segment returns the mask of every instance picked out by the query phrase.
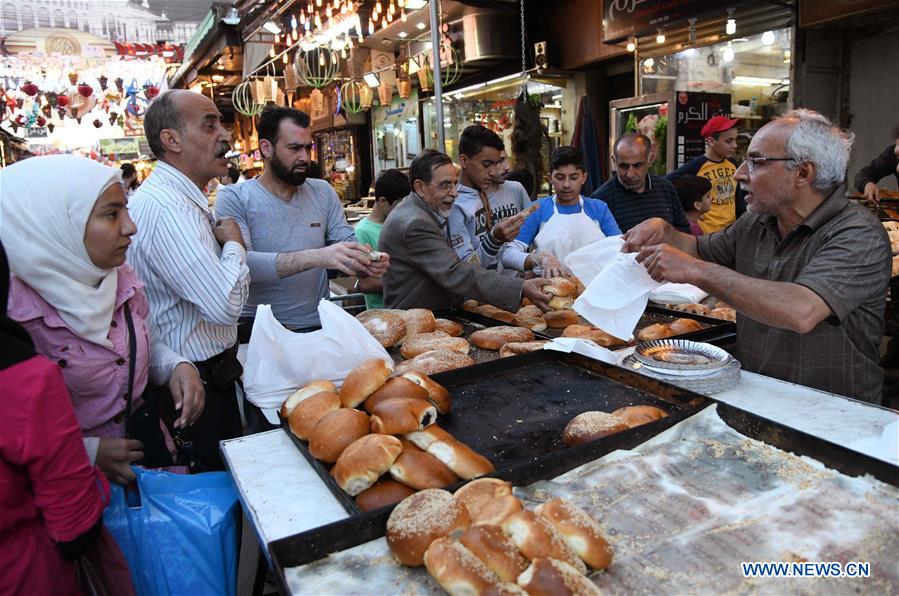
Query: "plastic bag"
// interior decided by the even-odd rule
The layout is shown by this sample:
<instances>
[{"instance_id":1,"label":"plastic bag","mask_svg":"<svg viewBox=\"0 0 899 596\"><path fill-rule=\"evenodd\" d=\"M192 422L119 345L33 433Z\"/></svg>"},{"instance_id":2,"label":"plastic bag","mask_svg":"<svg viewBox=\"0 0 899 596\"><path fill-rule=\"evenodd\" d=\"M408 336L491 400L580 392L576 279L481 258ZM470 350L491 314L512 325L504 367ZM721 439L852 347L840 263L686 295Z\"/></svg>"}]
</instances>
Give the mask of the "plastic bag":
<instances>
[{"instance_id":1,"label":"plastic bag","mask_svg":"<svg viewBox=\"0 0 899 596\"><path fill-rule=\"evenodd\" d=\"M393 365L392 359L376 339L363 327L361 323L338 306L326 300L321 300L318 309L322 330L306 333L294 333L284 328L273 316L269 305L258 305L244 369L243 381L247 397L252 404L264 409L279 408L292 392L314 380L330 380L339 386L350 370L368 359L380 358Z\"/></svg>"},{"instance_id":2,"label":"plastic bag","mask_svg":"<svg viewBox=\"0 0 899 596\"><path fill-rule=\"evenodd\" d=\"M224 472L183 475L132 467L137 476L137 491L133 492L117 485L111 485L111 501L104 513L104 524L119 545L128 562L135 591L142 596L171 594L176 595L217 594L233 596L236 592L239 531L239 511L237 494L229 474Z\"/></svg>"},{"instance_id":3,"label":"plastic bag","mask_svg":"<svg viewBox=\"0 0 899 596\"><path fill-rule=\"evenodd\" d=\"M571 307L595 326L616 337L625 340L630 339L636 326L645 310L650 292L661 285L650 277L644 266L636 262L636 253L620 253L624 241L622 237L616 236L598 241L573 253L566 262L575 274L584 279L578 272L592 261L604 265L589 283L584 281L587 286ZM577 259L573 261L570 257L576 255Z\"/></svg>"},{"instance_id":4,"label":"plastic bag","mask_svg":"<svg viewBox=\"0 0 899 596\"><path fill-rule=\"evenodd\" d=\"M669 282L663 284L651 292L649 298L651 301L659 304L670 304L674 305L698 303L705 299L709 294L696 286L689 284L673 283Z\"/></svg>"}]
</instances>

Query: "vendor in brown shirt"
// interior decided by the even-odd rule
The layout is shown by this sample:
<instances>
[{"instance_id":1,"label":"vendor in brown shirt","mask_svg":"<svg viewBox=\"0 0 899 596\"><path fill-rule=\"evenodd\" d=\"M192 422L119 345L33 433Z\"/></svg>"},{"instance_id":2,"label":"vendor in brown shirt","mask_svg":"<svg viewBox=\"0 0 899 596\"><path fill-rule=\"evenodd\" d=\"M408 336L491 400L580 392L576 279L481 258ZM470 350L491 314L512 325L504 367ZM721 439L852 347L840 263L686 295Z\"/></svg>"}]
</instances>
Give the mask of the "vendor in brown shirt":
<instances>
[{"instance_id":1,"label":"vendor in brown shirt","mask_svg":"<svg viewBox=\"0 0 899 596\"><path fill-rule=\"evenodd\" d=\"M845 199L844 178L853 136L836 127L820 113L799 109L762 127L752 139L746 158L734 177L745 193L749 211L724 231L696 238L676 231L661 219L649 220L627 232L624 251L640 251L639 258L654 279L694 284L735 307L737 311L737 355L744 369L876 404L881 402L882 371L879 365L879 345L883 331L884 304L891 271L891 251L886 232L873 215Z\"/></svg>"},{"instance_id":2,"label":"vendor in brown shirt","mask_svg":"<svg viewBox=\"0 0 899 596\"><path fill-rule=\"evenodd\" d=\"M384 305L388 308L435 308L457 306L467 297L513 311L517 310L523 295L540 308L547 310L550 296L543 293L541 287L545 280L538 278L525 281L460 260L450 243L452 233L448 217L458 193L458 173L451 159L447 155L428 148L417 156L410 165L409 177L413 192L391 211L383 226L379 240L379 250L390 254L391 267L383 278Z\"/></svg>"}]
</instances>

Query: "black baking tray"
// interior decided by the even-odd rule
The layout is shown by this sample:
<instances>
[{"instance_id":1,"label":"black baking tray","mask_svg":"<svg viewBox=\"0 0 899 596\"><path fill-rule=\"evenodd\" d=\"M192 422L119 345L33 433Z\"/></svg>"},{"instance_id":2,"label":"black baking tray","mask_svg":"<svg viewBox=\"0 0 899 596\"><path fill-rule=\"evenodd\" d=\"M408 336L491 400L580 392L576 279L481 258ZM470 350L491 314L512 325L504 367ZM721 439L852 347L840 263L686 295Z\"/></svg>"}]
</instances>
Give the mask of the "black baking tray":
<instances>
[{"instance_id":1,"label":"black baking tray","mask_svg":"<svg viewBox=\"0 0 899 596\"><path fill-rule=\"evenodd\" d=\"M709 398L708 402L716 402L718 414L724 422L741 434L797 455L810 457L843 474L856 477L868 474L887 484L899 487L899 467L803 432L722 402ZM386 508L349 518L272 542L268 545L272 560L283 586L285 569L311 563L335 552L339 552L384 536L389 512ZM591 456L583 464L615 450L636 447L685 417L681 415L670 417L644 427L640 427L585 445L572 449L574 459L579 459L585 450L589 450Z\"/></svg>"}]
</instances>

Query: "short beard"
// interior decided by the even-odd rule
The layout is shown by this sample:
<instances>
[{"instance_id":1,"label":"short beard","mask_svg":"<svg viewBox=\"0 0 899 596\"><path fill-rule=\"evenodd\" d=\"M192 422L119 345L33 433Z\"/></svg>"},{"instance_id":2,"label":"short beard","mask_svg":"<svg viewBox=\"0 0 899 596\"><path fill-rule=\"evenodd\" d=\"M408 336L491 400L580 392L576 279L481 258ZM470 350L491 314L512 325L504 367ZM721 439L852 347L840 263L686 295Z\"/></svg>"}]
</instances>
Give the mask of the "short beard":
<instances>
[{"instance_id":1,"label":"short beard","mask_svg":"<svg viewBox=\"0 0 899 596\"><path fill-rule=\"evenodd\" d=\"M278 179L286 184L297 186L303 185L307 178L307 171L298 172L290 168L275 155L273 153L270 163L273 175Z\"/></svg>"}]
</instances>

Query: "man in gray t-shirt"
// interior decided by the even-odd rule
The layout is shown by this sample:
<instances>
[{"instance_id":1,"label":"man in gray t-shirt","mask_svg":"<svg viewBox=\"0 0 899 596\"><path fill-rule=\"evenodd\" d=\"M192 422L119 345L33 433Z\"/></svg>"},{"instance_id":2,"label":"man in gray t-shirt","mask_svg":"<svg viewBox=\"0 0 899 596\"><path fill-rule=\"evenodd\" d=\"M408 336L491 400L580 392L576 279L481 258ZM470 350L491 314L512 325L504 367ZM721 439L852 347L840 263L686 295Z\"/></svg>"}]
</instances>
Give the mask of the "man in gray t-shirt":
<instances>
[{"instance_id":1,"label":"man in gray t-shirt","mask_svg":"<svg viewBox=\"0 0 899 596\"><path fill-rule=\"evenodd\" d=\"M312 146L309 116L291 108L274 108L263 111L257 128L265 167L263 174L256 179L220 188L215 206L217 217L233 217L240 227L246 242L251 281L249 298L244 308L243 317L253 319L258 304L270 304L277 320L286 327L299 330L317 327L319 323L317 309L319 301L329 295L326 269L334 269L348 275L366 276L383 274L388 267L389 257L373 263L370 257L370 249L356 242L353 229L346 221L340 201L334 189L325 181L305 178Z\"/></svg>"}]
</instances>

